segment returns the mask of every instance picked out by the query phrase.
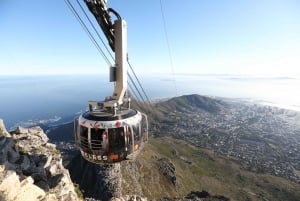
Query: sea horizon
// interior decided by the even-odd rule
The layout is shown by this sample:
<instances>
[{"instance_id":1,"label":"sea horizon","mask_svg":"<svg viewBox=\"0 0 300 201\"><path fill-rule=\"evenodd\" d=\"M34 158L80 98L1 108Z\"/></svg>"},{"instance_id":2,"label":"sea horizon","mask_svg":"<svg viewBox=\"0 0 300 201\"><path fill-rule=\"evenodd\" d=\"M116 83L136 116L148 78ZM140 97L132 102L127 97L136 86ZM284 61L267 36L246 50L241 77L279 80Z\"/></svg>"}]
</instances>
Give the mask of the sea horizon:
<instances>
[{"instance_id":1,"label":"sea horizon","mask_svg":"<svg viewBox=\"0 0 300 201\"><path fill-rule=\"evenodd\" d=\"M0 92L3 96L0 100L0 118L4 119L7 129L12 129L19 125L24 126L29 126L39 124L51 124L62 123L72 120L74 116L87 109L87 101L92 100L102 100L107 96L111 95L113 87L113 83L109 83L107 75L35 75L31 76L9 75L0 75ZM300 112L300 97L297 91L297 86L300 86L300 78L289 76L260 76L216 74L163 74L161 75L143 76L141 83L148 96L151 101L191 94L196 94L216 98L227 98L240 100L292 110Z\"/></svg>"}]
</instances>

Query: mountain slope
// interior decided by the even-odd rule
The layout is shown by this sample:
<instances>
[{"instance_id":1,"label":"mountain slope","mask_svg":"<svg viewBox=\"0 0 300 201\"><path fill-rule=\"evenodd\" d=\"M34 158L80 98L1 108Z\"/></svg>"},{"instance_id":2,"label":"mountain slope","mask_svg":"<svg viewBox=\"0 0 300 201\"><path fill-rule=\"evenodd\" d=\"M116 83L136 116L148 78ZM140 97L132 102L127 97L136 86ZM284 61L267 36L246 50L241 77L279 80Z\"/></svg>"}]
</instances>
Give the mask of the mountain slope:
<instances>
[{"instance_id":1,"label":"mountain slope","mask_svg":"<svg viewBox=\"0 0 300 201\"><path fill-rule=\"evenodd\" d=\"M156 199L160 197L182 197L193 191L199 191L204 190L217 195L223 195L234 200L251 200L255 201L262 200L290 200L297 201L300 197L300 185L282 178L277 177L266 174L257 174L244 170L239 160L234 158L221 156L208 149L203 149L195 147L184 141L175 139L168 137L156 138L151 139L139 156L134 162L125 162L121 164L122 176L123 180L122 185L122 193L132 192L143 195L151 199ZM158 167L162 159L166 159L174 165L175 171L176 182L174 183L171 176Z\"/></svg>"},{"instance_id":2,"label":"mountain slope","mask_svg":"<svg viewBox=\"0 0 300 201\"><path fill-rule=\"evenodd\" d=\"M156 111L149 110L148 116L150 124L150 135L154 136L134 162L127 161L121 164L121 189L119 189L123 195L132 194L142 195L152 199L184 197L192 191L198 192L203 190L215 195L223 195L234 200L250 200L254 201L267 200L281 201L286 200L299 201L300 195L300 187L296 171L300 166L297 148L299 140L299 125L296 120L300 117L298 113L270 107L232 101L218 100L197 95L190 95L170 99L155 104ZM86 191L90 190L86 186L100 185L101 181L97 178L89 179L93 175L99 175L99 169L78 161L80 157L73 161L70 169L74 168L75 172L71 171L76 180ZM54 130L49 133L49 137L54 136L57 141L60 135L72 137L72 124ZM93 180L93 185L87 182ZM89 195L93 195L92 191Z\"/></svg>"},{"instance_id":3,"label":"mountain slope","mask_svg":"<svg viewBox=\"0 0 300 201\"><path fill-rule=\"evenodd\" d=\"M214 195L222 195L229 198L242 201L247 200L258 201L267 199L276 201L287 200L297 201L300 196L299 190L300 185L282 178L269 175L270 174L258 174L245 170L243 165L238 159L230 157L225 157L209 149L198 148L182 140L178 140L168 137L159 137L157 138L151 138L135 161L128 161L122 162L120 167L121 171L120 178L119 189L110 189L109 192L107 186L108 181L105 178L105 166L101 167L90 163L82 159L78 151L69 168L73 181L79 184L84 192L85 196L106 200L111 197L115 191L121 191L116 194L127 195L138 195L152 199L158 199L164 197L174 198L175 197L184 197L192 191L200 191L204 190ZM160 162L165 159L174 165L175 171L169 174L160 167ZM176 180L171 179L175 174ZM223 200L220 198L213 198L217 200Z\"/></svg>"}]
</instances>

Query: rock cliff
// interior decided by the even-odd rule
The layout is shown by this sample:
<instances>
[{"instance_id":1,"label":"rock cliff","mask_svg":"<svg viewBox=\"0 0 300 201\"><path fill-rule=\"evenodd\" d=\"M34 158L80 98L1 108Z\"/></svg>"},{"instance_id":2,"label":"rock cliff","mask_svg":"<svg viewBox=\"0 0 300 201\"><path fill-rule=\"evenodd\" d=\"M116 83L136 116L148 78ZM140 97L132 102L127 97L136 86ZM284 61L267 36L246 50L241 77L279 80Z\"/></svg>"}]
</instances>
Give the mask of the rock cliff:
<instances>
[{"instance_id":1,"label":"rock cliff","mask_svg":"<svg viewBox=\"0 0 300 201\"><path fill-rule=\"evenodd\" d=\"M73 201L80 200L75 192L75 189L70 177L68 170L63 167L60 153L54 144L48 143L48 138L40 127L25 128L19 127L14 131L10 133L8 133L4 125L3 120L0 119L0 200L15 201L21 201L28 200L32 201L37 200L48 201L57 200L64 201L75 200Z\"/></svg>"},{"instance_id":2,"label":"rock cliff","mask_svg":"<svg viewBox=\"0 0 300 201\"><path fill-rule=\"evenodd\" d=\"M72 180L79 185L84 194L85 198L91 198L99 200L103 200L106 201L112 198L122 198L121 191L121 176L120 163L103 165L99 165L93 164L83 159L79 153L78 153L71 162L68 166L68 168L71 174Z\"/></svg>"}]
</instances>

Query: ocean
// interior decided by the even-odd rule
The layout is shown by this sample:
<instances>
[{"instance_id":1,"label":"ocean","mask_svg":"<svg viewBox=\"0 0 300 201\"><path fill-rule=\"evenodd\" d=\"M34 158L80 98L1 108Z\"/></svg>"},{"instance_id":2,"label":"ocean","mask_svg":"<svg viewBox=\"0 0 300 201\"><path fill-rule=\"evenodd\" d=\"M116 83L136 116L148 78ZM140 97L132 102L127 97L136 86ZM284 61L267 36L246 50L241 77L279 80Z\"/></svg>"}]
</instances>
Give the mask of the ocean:
<instances>
[{"instance_id":1,"label":"ocean","mask_svg":"<svg viewBox=\"0 0 300 201\"><path fill-rule=\"evenodd\" d=\"M111 95L113 88L113 83L108 82L108 77L105 75L53 75L49 76L0 76L0 118L4 119L6 127L10 130L19 125L25 126L29 126L41 123L54 125L72 121L74 116L87 109L87 101L92 100L102 100L107 96ZM265 77L249 76L227 75L208 75L186 74L178 74L173 76L167 75L155 75L139 76L144 89L151 100L167 98L188 94L198 94L213 97L233 98L300 111L300 78L292 77Z\"/></svg>"}]
</instances>

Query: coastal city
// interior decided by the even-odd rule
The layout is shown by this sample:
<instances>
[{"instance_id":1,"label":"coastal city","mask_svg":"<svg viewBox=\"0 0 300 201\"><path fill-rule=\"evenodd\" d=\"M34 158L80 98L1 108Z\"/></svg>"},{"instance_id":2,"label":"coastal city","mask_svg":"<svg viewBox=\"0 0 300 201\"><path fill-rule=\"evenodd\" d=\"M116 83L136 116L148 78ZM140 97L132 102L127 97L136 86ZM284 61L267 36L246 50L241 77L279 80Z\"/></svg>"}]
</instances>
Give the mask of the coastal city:
<instances>
[{"instance_id":1,"label":"coastal city","mask_svg":"<svg viewBox=\"0 0 300 201\"><path fill-rule=\"evenodd\" d=\"M300 114L299 112L246 102L230 100L222 101L224 100L206 99L210 102L208 107L204 104L200 105L192 101L186 103L187 107L176 107L176 103L169 101L170 105L174 104L173 110L163 111L164 117L159 124L154 124L152 128L151 133L155 136L169 135L179 139L183 139L198 147L212 149L217 154L235 158L242 162L242 167L247 170L259 173L267 173L285 178L300 184Z\"/></svg>"}]
</instances>

